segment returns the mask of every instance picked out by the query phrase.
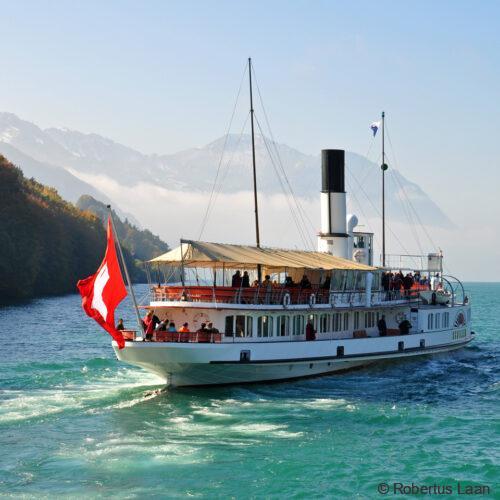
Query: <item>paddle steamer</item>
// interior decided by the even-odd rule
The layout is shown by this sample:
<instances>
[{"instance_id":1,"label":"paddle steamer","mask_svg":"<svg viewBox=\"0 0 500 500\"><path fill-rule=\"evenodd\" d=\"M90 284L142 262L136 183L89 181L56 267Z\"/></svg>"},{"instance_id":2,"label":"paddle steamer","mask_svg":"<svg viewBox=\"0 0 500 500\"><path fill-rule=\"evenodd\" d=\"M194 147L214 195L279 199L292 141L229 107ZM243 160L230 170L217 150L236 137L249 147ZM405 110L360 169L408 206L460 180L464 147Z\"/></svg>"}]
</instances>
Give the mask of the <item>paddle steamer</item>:
<instances>
[{"instance_id":1,"label":"paddle steamer","mask_svg":"<svg viewBox=\"0 0 500 500\"><path fill-rule=\"evenodd\" d=\"M356 230L357 218L346 214L345 169L344 150L322 150L321 228L317 252L268 248L261 245L259 235L253 130L253 104L251 100L255 216L257 241L255 246L249 246L181 240L180 246L150 261L150 299L146 309L152 310L159 319L180 326L187 323L189 332L156 330L151 341L145 341L143 331L126 331L127 340L122 350L113 342L118 359L143 368L160 376L170 386L192 386L284 380L345 370L381 361L439 353L463 347L472 340L470 301L460 281L443 273L443 256L441 252L430 253L424 257L406 256L393 270L385 258L385 206L383 210L383 252L380 268L373 265L373 234ZM405 287L388 277L391 270L416 273L420 278ZM174 286L167 282L169 271L180 272L181 282ZM249 281L233 278L237 271L248 273ZM382 179L387 168L383 148ZM381 328L382 317L387 327Z\"/></svg>"}]
</instances>

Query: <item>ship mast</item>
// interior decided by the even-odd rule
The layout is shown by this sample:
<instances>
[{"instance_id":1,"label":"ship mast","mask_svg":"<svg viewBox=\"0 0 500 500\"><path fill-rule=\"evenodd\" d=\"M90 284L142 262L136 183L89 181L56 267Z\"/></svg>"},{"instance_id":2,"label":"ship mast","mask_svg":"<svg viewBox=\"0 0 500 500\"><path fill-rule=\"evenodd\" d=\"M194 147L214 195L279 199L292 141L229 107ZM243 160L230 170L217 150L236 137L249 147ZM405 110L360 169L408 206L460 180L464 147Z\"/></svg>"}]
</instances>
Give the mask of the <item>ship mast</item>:
<instances>
[{"instance_id":1,"label":"ship mast","mask_svg":"<svg viewBox=\"0 0 500 500\"><path fill-rule=\"evenodd\" d=\"M256 238L256 244L257 248L260 248L260 238L259 223L258 206L257 187L256 166L255 147L254 124L253 94L252 83L252 67L251 58L248 58L249 79L250 103L251 131L252 153L253 179L254 201L255 224ZM258 281L261 282L261 266L258 264Z\"/></svg>"},{"instance_id":2,"label":"ship mast","mask_svg":"<svg viewBox=\"0 0 500 500\"><path fill-rule=\"evenodd\" d=\"M386 244L385 231L385 171L389 168L385 161L385 112L382 112L382 150L382 162L381 166L382 174L382 267L386 267L386 249L385 242Z\"/></svg>"}]
</instances>

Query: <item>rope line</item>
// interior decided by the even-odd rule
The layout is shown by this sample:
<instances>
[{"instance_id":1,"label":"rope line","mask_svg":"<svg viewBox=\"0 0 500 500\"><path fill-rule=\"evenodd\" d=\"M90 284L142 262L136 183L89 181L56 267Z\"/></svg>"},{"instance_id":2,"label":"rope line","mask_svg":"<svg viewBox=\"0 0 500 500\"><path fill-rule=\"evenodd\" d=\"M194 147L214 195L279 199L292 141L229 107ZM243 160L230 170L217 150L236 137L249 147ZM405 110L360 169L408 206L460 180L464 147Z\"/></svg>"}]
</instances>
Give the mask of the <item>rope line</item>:
<instances>
[{"instance_id":1,"label":"rope line","mask_svg":"<svg viewBox=\"0 0 500 500\"><path fill-rule=\"evenodd\" d=\"M223 145L221 154L217 168L216 174L209 199L208 203L200 228L198 239L200 240L207 223L213 200L214 192L216 188L223 159L229 136L229 135L235 114L241 91L248 66L245 63L243 74L241 78L240 83L228 126L227 129Z\"/></svg>"},{"instance_id":2,"label":"rope line","mask_svg":"<svg viewBox=\"0 0 500 500\"><path fill-rule=\"evenodd\" d=\"M409 206L413 211L417 220L421 227L423 231L429 240L433 248L435 249L439 248L435 244L433 240L422 222L418 213L414 207L404 187L398 178L397 180L407 200ZM388 130L386 126L387 135L389 143L393 156L394 161L397 168L399 171L399 163L397 160L395 152L390 136L390 135Z\"/></svg>"},{"instance_id":3,"label":"rope line","mask_svg":"<svg viewBox=\"0 0 500 500\"><path fill-rule=\"evenodd\" d=\"M258 128L262 135L264 144L268 153L275 173L277 177L285 197L285 199L289 207L292 218L296 226L302 241L305 246L314 248L312 241L306 231L302 228L298 217L296 213L296 208L294 208L287 194L286 188L276 166L275 161L273 157L267 141L263 133L262 128L260 122L255 114L254 115Z\"/></svg>"}]
</instances>

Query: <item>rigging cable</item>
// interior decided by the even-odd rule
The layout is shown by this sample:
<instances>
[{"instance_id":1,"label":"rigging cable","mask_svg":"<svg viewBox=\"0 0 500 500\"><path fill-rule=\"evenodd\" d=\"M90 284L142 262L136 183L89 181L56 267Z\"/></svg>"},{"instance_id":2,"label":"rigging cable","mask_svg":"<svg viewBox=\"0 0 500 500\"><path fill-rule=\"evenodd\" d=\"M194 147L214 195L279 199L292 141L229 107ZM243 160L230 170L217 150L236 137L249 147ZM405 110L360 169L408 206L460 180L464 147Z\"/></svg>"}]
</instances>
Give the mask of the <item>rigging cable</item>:
<instances>
[{"instance_id":1,"label":"rigging cable","mask_svg":"<svg viewBox=\"0 0 500 500\"><path fill-rule=\"evenodd\" d=\"M438 251L439 247L435 243L427 230L414 206L411 201L398 177L397 180L400 184L401 188L407 199L409 205L415 214L417 220L422 230L428 239L431 244L431 247ZM387 134L389 142L395 163L398 168L398 163L396 158L396 154L388 131L387 129ZM448 267L445 264L444 267L445 271L449 273L447 274L452 274Z\"/></svg>"},{"instance_id":2,"label":"rigging cable","mask_svg":"<svg viewBox=\"0 0 500 500\"><path fill-rule=\"evenodd\" d=\"M397 172L395 169L391 169L391 174L387 177L393 182L396 194L401 204L402 210L408 222L408 225L419 249L421 255L423 255L424 251L421 244L416 227L416 222L413 215L408 206L405 202L404 195L404 191L402 194L402 188L401 183L396 181L397 177Z\"/></svg>"},{"instance_id":3,"label":"rigging cable","mask_svg":"<svg viewBox=\"0 0 500 500\"><path fill-rule=\"evenodd\" d=\"M359 183L357 179L353 174L352 177L356 182L357 183L359 188L369 202L372 206L372 207L378 216L381 217L381 215L380 211L375 205L364 189ZM410 253L405 247L397 235L387 223L386 226L389 231L399 244L405 253L409 255Z\"/></svg>"},{"instance_id":4,"label":"rigging cable","mask_svg":"<svg viewBox=\"0 0 500 500\"><path fill-rule=\"evenodd\" d=\"M269 146L264 134L258 117L254 115L258 127L263 139L265 146L270 158L270 160L279 182L290 210L290 212L298 231L303 243L306 247L310 247L314 250L314 246L308 234L301 225L297 215L293 206L287 194L286 188L280 176L273 157L270 150Z\"/></svg>"},{"instance_id":5,"label":"rigging cable","mask_svg":"<svg viewBox=\"0 0 500 500\"><path fill-rule=\"evenodd\" d=\"M437 249L438 248L435 244L429 233L427 231L411 201L404 187L398 177L396 182L398 182L407 200L409 206L413 211L417 220L421 227L423 231L429 240L433 248ZM399 164L397 161L395 151L390 138L389 132L386 126L387 135L392 152L393 156L396 166L399 171Z\"/></svg>"},{"instance_id":6,"label":"rigging cable","mask_svg":"<svg viewBox=\"0 0 500 500\"><path fill-rule=\"evenodd\" d=\"M235 147L231 156L228 161L225 165L219 184L213 198L213 201L209 210L207 214L207 221L212 213L215 206L218 198L222 191L224 184L226 178L230 169L230 166L237 152L247 124L250 116L250 111L248 113L242 127Z\"/></svg>"},{"instance_id":7,"label":"rigging cable","mask_svg":"<svg viewBox=\"0 0 500 500\"><path fill-rule=\"evenodd\" d=\"M247 64L245 64L243 74L241 78L240 83L228 126L227 129L223 145L222 150L217 169L216 174L209 199L208 205L206 209L205 214L202 220L198 238L200 240L202 236L204 230L211 210L211 206L213 201L214 192L217 184L222 163L232 124L235 114L244 79L247 71Z\"/></svg>"},{"instance_id":8,"label":"rigging cable","mask_svg":"<svg viewBox=\"0 0 500 500\"><path fill-rule=\"evenodd\" d=\"M252 68L260 102L266 124L280 168L291 195L297 208L298 213L307 232L305 220L307 220L315 233L316 229L308 215L295 195L291 184L286 173L277 144L272 131L268 117L256 75L254 65ZM263 133L263 137L265 137Z\"/></svg>"}]
</instances>

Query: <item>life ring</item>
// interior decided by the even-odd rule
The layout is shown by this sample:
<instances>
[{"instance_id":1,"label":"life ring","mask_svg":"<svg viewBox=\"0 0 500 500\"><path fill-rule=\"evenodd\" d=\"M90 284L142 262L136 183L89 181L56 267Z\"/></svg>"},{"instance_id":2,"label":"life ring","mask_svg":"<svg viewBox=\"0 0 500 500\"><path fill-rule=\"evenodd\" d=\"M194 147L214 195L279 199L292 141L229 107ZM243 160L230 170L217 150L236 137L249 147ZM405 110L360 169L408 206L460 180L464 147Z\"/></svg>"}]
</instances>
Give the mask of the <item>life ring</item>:
<instances>
[{"instance_id":1,"label":"life ring","mask_svg":"<svg viewBox=\"0 0 500 500\"><path fill-rule=\"evenodd\" d=\"M291 298L290 293L289 294L288 292L284 294L283 299L283 304L285 307L289 306L291 302Z\"/></svg>"},{"instance_id":2,"label":"life ring","mask_svg":"<svg viewBox=\"0 0 500 500\"><path fill-rule=\"evenodd\" d=\"M310 294L309 300L309 304L311 307L315 305L316 303L316 296L313 292L312 294Z\"/></svg>"}]
</instances>

